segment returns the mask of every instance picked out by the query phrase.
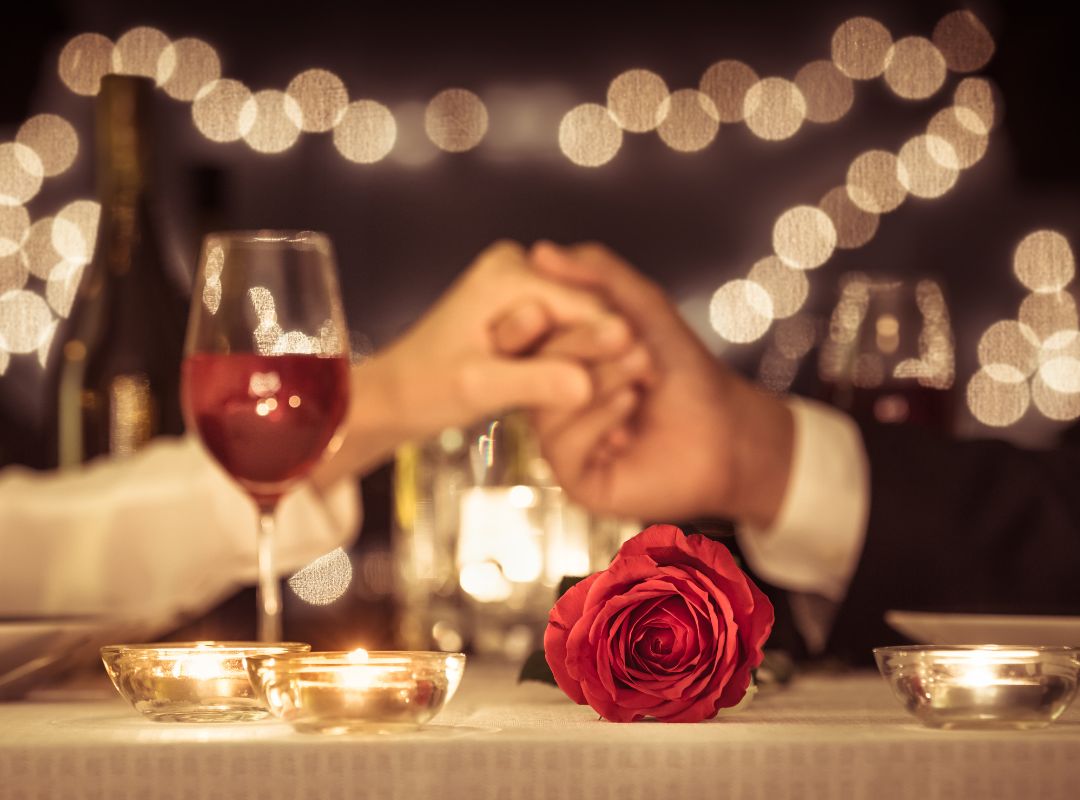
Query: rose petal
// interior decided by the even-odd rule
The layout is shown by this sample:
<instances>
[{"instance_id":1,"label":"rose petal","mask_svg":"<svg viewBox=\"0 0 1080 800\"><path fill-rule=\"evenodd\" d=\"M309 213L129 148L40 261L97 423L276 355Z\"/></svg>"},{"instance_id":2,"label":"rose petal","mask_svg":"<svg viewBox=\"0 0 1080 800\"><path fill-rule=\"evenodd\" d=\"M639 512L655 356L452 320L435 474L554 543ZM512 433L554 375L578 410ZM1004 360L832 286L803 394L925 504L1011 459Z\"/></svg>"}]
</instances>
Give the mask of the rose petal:
<instances>
[{"instance_id":1,"label":"rose petal","mask_svg":"<svg viewBox=\"0 0 1080 800\"><path fill-rule=\"evenodd\" d=\"M581 616L588 588L596 579L599 572L584 579L568 589L556 603L549 615L549 619L544 638L544 646L545 658L559 687L573 700L579 704L587 703L578 681L571 677L567 668L567 644L570 631Z\"/></svg>"}]
</instances>

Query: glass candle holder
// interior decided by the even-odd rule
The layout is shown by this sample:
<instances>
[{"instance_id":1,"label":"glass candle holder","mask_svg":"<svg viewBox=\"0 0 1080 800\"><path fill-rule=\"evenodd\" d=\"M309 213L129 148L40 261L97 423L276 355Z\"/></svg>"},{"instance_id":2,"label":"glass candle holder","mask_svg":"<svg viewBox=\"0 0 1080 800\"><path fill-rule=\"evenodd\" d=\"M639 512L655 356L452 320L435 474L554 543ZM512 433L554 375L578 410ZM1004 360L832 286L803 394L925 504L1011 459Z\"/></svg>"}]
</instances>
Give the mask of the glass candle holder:
<instances>
[{"instance_id":1,"label":"glass candle holder","mask_svg":"<svg viewBox=\"0 0 1080 800\"><path fill-rule=\"evenodd\" d=\"M1066 647L1009 647L988 645L972 646L924 646L875 648L874 653L879 669L903 706L926 726L937 728L988 728L1029 729L1045 727L1059 717L1075 698L1080 667L1080 651Z\"/></svg>"},{"instance_id":2,"label":"glass candle holder","mask_svg":"<svg viewBox=\"0 0 1080 800\"><path fill-rule=\"evenodd\" d=\"M101 649L102 660L113 684L121 695L138 711L151 720L165 722L227 722L257 720L269 716L269 711L253 690L244 663L246 656L298 653L310 650L310 645L301 643L207 642L109 645Z\"/></svg>"},{"instance_id":3,"label":"glass candle holder","mask_svg":"<svg viewBox=\"0 0 1080 800\"><path fill-rule=\"evenodd\" d=\"M290 722L297 731L335 734L354 733L389 733L416 729L434 718L456 692L464 671L465 656L458 653L392 651L359 651L253 656L246 660L251 682L272 713L281 719Z\"/></svg>"}]
</instances>

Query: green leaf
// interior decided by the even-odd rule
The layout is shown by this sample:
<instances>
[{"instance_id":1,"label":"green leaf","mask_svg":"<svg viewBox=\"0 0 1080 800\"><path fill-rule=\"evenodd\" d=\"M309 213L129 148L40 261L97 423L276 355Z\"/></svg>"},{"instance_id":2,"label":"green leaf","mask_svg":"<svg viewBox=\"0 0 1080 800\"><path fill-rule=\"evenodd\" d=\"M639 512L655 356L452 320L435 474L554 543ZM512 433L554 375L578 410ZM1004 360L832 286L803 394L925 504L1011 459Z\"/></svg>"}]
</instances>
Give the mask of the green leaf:
<instances>
[{"instance_id":1,"label":"green leaf","mask_svg":"<svg viewBox=\"0 0 1080 800\"><path fill-rule=\"evenodd\" d=\"M530 680L558 686L553 674L547 663L544 652L541 648L532 653L526 660L522 668L518 678L519 683Z\"/></svg>"}]
</instances>

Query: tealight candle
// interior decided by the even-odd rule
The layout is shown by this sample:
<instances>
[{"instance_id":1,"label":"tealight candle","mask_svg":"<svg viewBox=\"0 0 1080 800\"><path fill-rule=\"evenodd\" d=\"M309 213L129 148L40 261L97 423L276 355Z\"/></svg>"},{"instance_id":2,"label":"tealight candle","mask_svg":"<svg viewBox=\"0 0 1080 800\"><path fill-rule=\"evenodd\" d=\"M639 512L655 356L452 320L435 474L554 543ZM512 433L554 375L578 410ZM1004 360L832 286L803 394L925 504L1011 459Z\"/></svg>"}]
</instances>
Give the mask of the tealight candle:
<instances>
[{"instance_id":1,"label":"tealight candle","mask_svg":"<svg viewBox=\"0 0 1080 800\"><path fill-rule=\"evenodd\" d=\"M301 643L206 642L113 645L101 648L102 658L111 680L119 692L134 708L154 721L195 722L224 722L261 719L269 716L269 711L253 690L244 665L245 656L306 652L311 646Z\"/></svg>"},{"instance_id":2,"label":"tealight candle","mask_svg":"<svg viewBox=\"0 0 1080 800\"><path fill-rule=\"evenodd\" d=\"M1010 648L987 645L983 646L936 646L879 648L874 651L879 668L902 704L925 725L942 728L979 727L1034 728L1050 724L1068 707L1076 693L1080 660L1077 649L1055 647Z\"/></svg>"},{"instance_id":3,"label":"tealight candle","mask_svg":"<svg viewBox=\"0 0 1080 800\"><path fill-rule=\"evenodd\" d=\"M395 651L371 652L358 650L353 652L309 653L248 657L247 664L251 681L272 713L289 722L299 731L333 733L366 732L385 732L414 729L432 719L453 695L463 674L465 658L462 654Z\"/></svg>"}]
</instances>

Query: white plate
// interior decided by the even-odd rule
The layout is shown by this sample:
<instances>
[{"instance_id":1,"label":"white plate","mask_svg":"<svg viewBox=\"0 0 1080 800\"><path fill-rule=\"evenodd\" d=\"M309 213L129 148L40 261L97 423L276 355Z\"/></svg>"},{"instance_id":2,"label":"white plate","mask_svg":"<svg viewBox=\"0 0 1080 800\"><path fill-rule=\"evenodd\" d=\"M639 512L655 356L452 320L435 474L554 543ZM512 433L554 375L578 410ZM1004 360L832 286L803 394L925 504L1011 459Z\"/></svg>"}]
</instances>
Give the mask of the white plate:
<instances>
[{"instance_id":1,"label":"white plate","mask_svg":"<svg viewBox=\"0 0 1080 800\"><path fill-rule=\"evenodd\" d=\"M885 613L885 623L916 642L927 644L987 644L1045 646L1080 646L1080 617L1056 616L960 614L904 611L893 610Z\"/></svg>"},{"instance_id":2,"label":"white plate","mask_svg":"<svg viewBox=\"0 0 1080 800\"><path fill-rule=\"evenodd\" d=\"M66 668L72 654L91 641L95 633L100 630L100 623L91 620L34 618L18 619L0 619L0 699L9 699L20 696L33 686Z\"/></svg>"}]
</instances>

